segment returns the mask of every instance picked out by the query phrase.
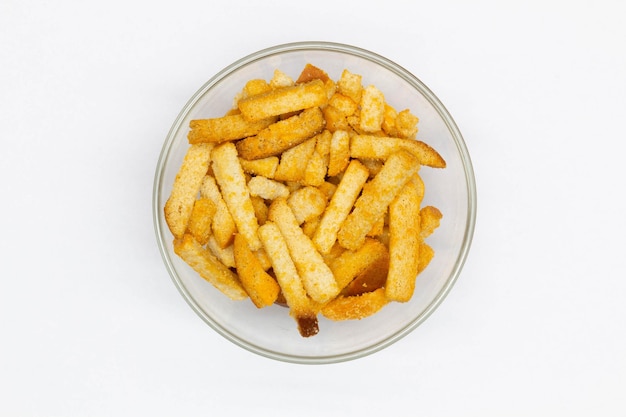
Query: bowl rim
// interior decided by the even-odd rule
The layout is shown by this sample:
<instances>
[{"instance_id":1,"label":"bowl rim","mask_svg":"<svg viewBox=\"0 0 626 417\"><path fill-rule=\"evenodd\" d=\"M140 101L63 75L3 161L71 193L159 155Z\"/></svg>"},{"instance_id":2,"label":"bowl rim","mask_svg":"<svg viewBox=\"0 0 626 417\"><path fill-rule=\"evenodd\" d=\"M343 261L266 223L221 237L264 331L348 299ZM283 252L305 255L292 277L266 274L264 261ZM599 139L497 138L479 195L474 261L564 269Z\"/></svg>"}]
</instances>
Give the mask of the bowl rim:
<instances>
[{"instance_id":1,"label":"bowl rim","mask_svg":"<svg viewBox=\"0 0 626 417\"><path fill-rule=\"evenodd\" d=\"M435 311L448 295L458 279L469 253L474 233L477 208L477 193L473 167L469 153L463 137L454 120L443 104L427 86L414 75L398 64L378 54L362 48L342 43L323 41L300 41L271 46L249 54L237 60L216 73L195 92L179 113L168 132L159 155L153 182L152 203L153 224L160 253L170 276L176 287L187 303L212 329L231 342L246 350L264 357L285 362L304 364L322 364L337 363L364 357L386 348L409 334L421 324ZM468 196L467 201L467 215L461 248L451 273L443 286L436 296L420 314L392 335L367 347L341 354L309 357L277 352L255 345L230 332L199 307L178 276L166 248L166 243L161 234L162 225L160 201L165 162L178 132L187 115L200 98L216 84L235 71L255 61L283 53L297 51L327 51L347 54L370 61L387 69L400 77L423 95L441 117L452 136L460 156L464 171Z\"/></svg>"}]
</instances>

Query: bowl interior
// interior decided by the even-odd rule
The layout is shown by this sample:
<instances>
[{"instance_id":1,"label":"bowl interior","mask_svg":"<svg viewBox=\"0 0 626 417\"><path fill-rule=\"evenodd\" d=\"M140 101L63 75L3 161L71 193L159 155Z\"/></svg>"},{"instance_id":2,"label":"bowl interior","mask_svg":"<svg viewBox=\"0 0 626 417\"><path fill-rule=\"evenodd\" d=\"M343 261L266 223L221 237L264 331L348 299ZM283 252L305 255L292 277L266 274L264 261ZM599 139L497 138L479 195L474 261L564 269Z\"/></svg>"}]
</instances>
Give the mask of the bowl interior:
<instances>
[{"instance_id":1,"label":"bowl interior","mask_svg":"<svg viewBox=\"0 0 626 417\"><path fill-rule=\"evenodd\" d=\"M473 173L470 160L461 135L446 109L425 85L401 67L371 52L345 45L309 42L278 46L255 53L231 65L212 78L192 97L175 122L164 144L156 171L153 200L154 219L158 243L167 268L178 289L198 315L214 329L233 342L255 353L280 360L303 363L326 363L356 358L376 351L399 339L424 321L443 299L457 278L468 252L474 228L476 199ZM164 220L163 208L188 146L187 136L189 120L200 118L220 117L233 106L233 99L241 90L246 81L255 78L271 79L275 69L279 69L295 79L307 62L325 70L333 80L338 80L344 68L363 76L363 86L373 84L383 92L387 101L398 110L408 108L420 118L418 138L434 147L446 160L448 166L444 170L421 167L420 174L427 185L423 205L434 205L444 213L441 225L427 241L436 254L428 268L418 277L413 298L407 304L391 303L375 315L359 321L335 322L319 317L320 332L312 338L302 338L286 308L277 305L258 310L250 301L234 302L215 289L172 252L172 237Z\"/></svg>"}]
</instances>

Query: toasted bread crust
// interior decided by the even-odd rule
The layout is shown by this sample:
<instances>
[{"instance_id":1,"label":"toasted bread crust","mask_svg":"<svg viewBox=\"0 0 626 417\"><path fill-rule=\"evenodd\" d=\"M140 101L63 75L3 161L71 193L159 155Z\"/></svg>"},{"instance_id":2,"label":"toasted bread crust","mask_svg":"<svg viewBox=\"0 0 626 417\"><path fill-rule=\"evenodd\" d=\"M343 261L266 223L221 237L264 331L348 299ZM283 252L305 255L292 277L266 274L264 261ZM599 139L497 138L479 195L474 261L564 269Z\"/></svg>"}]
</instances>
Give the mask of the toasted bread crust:
<instances>
[{"instance_id":1,"label":"toasted bread crust","mask_svg":"<svg viewBox=\"0 0 626 417\"><path fill-rule=\"evenodd\" d=\"M313 241L322 254L328 254L336 241L337 234L346 217L348 216L359 194L369 175L369 171L358 160L352 160L348 166L342 179L338 185L322 217L319 225L314 234Z\"/></svg>"},{"instance_id":2,"label":"toasted bread crust","mask_svg":"<svg viewBox=\"0 0 626 417\"><path fill-rule=\"evenodd\" d=\"M412 297L415 286L415 280L418 273L419 259L420 227L420 218L419 214L421 201L423 196L414 181L409 181L398 194L389 206L389 253L390 257L387 281L385 287L385 294L390 301L406 302Z\"/></svg>"},{"instance_id":3,"label":"toasted bread crust","mask_svg":"<svg viewBox=\"0 0 626 417\"><path fill-rule=\"evenodd\" d=\"M234 241L234 258L237 272L241 283L248 294L251 300L257 308L262 308L273 304L276 300L280 291L280 287L274 278L269 275L263 268L258 258L250 249L244 236L240 234L236 234Z\"/></svg>"},{"instance_id":4,"label":"toasted bread crust","mask_svg":"<svg viewBox=\"0 0 626 417\"><path fill-rule=\"evenodd\" d=\"M271 204L268 217L279 227L281 234L284 238L292 258L301 277L308 294L315 301L323 303L338 295L339 289L332 272L326 264L310 239L304 234L285 198L278 198Z\"/></svg>"},{"instance_id":5,"label":"toasted bread crust","mask_svg":"<svg viewBox=\"0 0 626 417\"><path fill-rule=\"evenodd\" d=\"M437 168L446 168L446 162L437 151L427 144L422 141L395 137L380 137L372 135L356 135L351 138L350 149L351 157L356 158L381 159L384 160L388 158L391 153L395 152L399 149L403 149L410 152L418 158L421 165Z\"/></svg>"},{"instance_id":6,"label":"toasted bread crust","mask_svg":"<svg viewBox=\"0 0 626 417\"><path fill-rule=\"evenodd\" d=\"M276 121L276 118L271 117L252 122L247 120L240 114L235 114L211 119L199 119L190 121L190 130L188 134L188 140L190 144L209 142L216 143L240 139L255 135Z\"/></svg>"},{"instance_id":7,"label":"toasted bread crust","mask_svg":"<svg viewBox=\"0 0 626 417\"><path fill-rule=\"evenodd\" d=\"M360 320L376 313L388 303L383 287L377 290L353 296L340 296L333 300L321 309L321 314L325 317L333 321L354 320Z\"/></svg>"},{"instance_id":8,"label":"toasted bread crust","mask_svg":"<svg viewBox=\"0 0 626 417\"><path fill-rule=\"evenodd\" d=\"M281 289L281 293L279 297L284 299L290 310L290 314L298 323L298 327L301 335L307 337L316 334L318 331L316 314L308 297L301 278L291 257L286 242L281 233L277 225L270 221L259 227L259 236L262 241L267 255L271 262L274 273Z\"/></svg>"},{"instance_id":9,"label":"toasted bread crust","mask_svg":"<svg viewBox=\"0 0 626 417\"><path fill-rule=\"evenodd\" d=\"M327 73L323 70L309 63L307 63L300 74L296 82L298 84L306 83L313 80L318 79L324 82L330 81L330 79Z\"/></svg>"},{"instance_id":10,"label":"toasted bread crust","mask_svg":"<svg viewBox=\"0 0 626 417\"><path fill-rule=\"evenodd\" d=\"M316 139L314 137L304 140L303 142L284 151L281 156L280 161L274 176L275 180L290 182L303 182L307 166L315 149Z\"/></svg>"},{"instance_id":11,"label":"toasted bread crust","mask_svg":"<svg viewBox=\"0 0 626 417\"><path fill-rule=\"evenodd\" d=\"M216 205L216 211L212 220L212 231L215 239L221 248L225 248L232 244L234 236L237 230L235 223L225 202L214 177L207 174L203 179L200 189L200 194L201 198L208 198Z\"/></svg>"},{"instance_id":12,"label":"toasted bread crust","mask_svg":"<svg viewBox=\"0 0 626 417\"><path fill-rule=\"evenodd\" d=\"M244 235L253 252L261 248L261 243L257 234L258 226L258 221L256 217L249 190L247 187L245 175L242 167L241 167L235 146L230 142L226 142L216 147L212 152L213 166L216 180L221 190L223 197L237 227L238 232Z\"/></svg>"},{"instance_id":13,"label":"toasted bread crust","mask_svg":"<svg viewBox=\"0 0 626 417\"><path fill-rule=\"evenodd\" d=\"M424 271L434 257L435 256L435 252L433 248L427 244L422 242L419 247L418 252L419 259L418 274Z\"/></svg>"},{"instance_id":14,"label":"toasted bread crust","mask_svg":"<svg viewBox=\"0 0 626 417\"><path fill-rule=\"evenodd\" d=\"M247 182L251 197L252 196L257 196L267 200L272 200L279 197L289 197L290 192L287 186L281 182L276 181L263 176L254 176Z\"/></svg>"},{"instance_id":15,"label":"toasted bread crust","mask_svg":"<svg viewBox=\"0 0 626 417\"><path fill-rule=\"evenodd\" d=\"M377 266L389 264L389 254L386 246L376 239L371 238L367 238L364 243L359 249L354 251L350 250L345 251L330 263L331 270L333 271L337 284L342 290L350 284L359 276L363 274L376 263L380 261L382 262ZM357 282L351 289L344 292L344 294L354 295L359 285ZM386 281L387 269L385 269L380 280L383 284ZM376 270L371 270L370 274L375 274ZM360 280L366 281L366 276Z\"/></svg>"},{"instance_id":16,"label":"toasted bread crust","mask_svg":"<svg viewBox=\"0 0 626 417\"><path fill-rule=\"evenodd\" d=\"M177 238L182 238L187 228L188 223L200 186L209 166L212 144L198 144L189 146L180 169L175 178L171 193L164 207L164 213L166 222L172 234Z\"/></svg>"},{"instance_id":17,"label":"toasted bread crust","mask_svg":"<svg viewBox=\"0 0 626 417\"><path fill-rule=\"evenodd\" d=\"M405 151L401 150L390 155L380 171L370 182L366 183L360 196L355 203L354 209L346 219L338 233L339 243L346 248L354 250L362 245L367 234L372 228L375 222L383 216L389 205L396 195L413 174L419 170L419 163L413 155Z\"/></svg>"},{"instance_id":18,"label":"toasted bread crust","mask_svg":"<svg viewBox=\"0 0 626 417\"><path fill-rule=\"evenodd\" d=\"M244 118L250 121L261 120L271 117L298 111L323 105L328 101L327 93L325 85L322 80L316 79L306 83L282 88L274 89L266 93L245 98L239 101L238 106Z\"/></svg>"},{"instance_id":19,"label":"toasted bread crust","mask_svg":"<svg viewBox=\"0 0 626 417\"><path fill-rule=\"evenodd\" d=\"M262 130L255 136L248 137L237 142L237 149L240 156L245 159L251 160L275 156L290 148L299 144L319 133L324 129L325 121L322 112L317 106L306 110L301 113L275 123Z\"/></svg>"},{"instance_id":20,"label":"toasted bread crust","mask_svg":"<svg viewBox=\"0 0 626 417\"><path fill-rule=\"evenodd\" d=\"M213 217L216 211L216 206L209 198L200 198L195 200L191 215L188 224L188 230L201 245L203 245L207 243L211 234L211 226Z\"/></svg>"},{"instance_id":21,"label":"toasted bread crust","mask_svg":"<svg viewBox=\"0 0 626 417\"><path fill-rule=\"evenodd\" d=\"M385 101L383 93L374 86L370 85L363 89L360 104L361 112L360 110L359 129L366 132L377 132L381 130L385 108Z\"/></svg>"},{"instance_id":22,"label":"toasted bread crust","mask_svg":"<svg viewBox=\"0 0 626 417\"><path fill-rule=\"evenodd\" d=\"M347 296L358 295L376 290L385 286L389 268L389 256L387 252L374 260L348 284L341 292L341 294Z\"/></svg>"},{"instance_id":23,"label":"toasted bread crust","mask_svg":"<svg viewBox=\"0 0 626 417\"><path fill-rule=\"evenodd\" d=\"M420 207L426 189L418 172L421 165L443 169L447 164L440 154L417 137L419 119L408 110L396 111L374 84L363 88L361 76L345 69L337 83L319 68L307 63L296 81L276 68L270 81L260 78L250 79L233 99L231 108L221 117L191 120L188 135L189 149L174 182L173 190L164 208L166 221L174 236L174 252L201 276L235 301L247 298L258 308L279 304L287 307L302 337L311 337L319 332L318 314L332 320L359 320L374 314L390 302L406 302L414 295L416 278L433 259L434 250L423 241L439 226L443 214L433 206Z\"/></svg>"},{"instance_id":24,"label":"toasted bread crust","mask_svg":"<svg viewBox=\"0 0 626 417\"><path fill-rule=\"evenodd\" d=\"M435 229L439 227L441 220L443 216L440 210L433 206L426 206L421 209L419 214L421 223L420 238L425 239L433 233Z\"/></svg>"},{"instance_id":25,"label":"toasted bread crust","mask_svg":"<svg viewBox=\"0 0 626 417\"><path fill-rule=\"evenodd\" d=\"M344 130L337 130L332 134L329 155L328 176L335 176L343 172L350 162L350 140L349 133Z\"/></svg>"},{"instance_id":26,"label":"toasted bread crust","mask_svg":"<svg viewBox=\"0 0 626 417\"><path fill-rule=\"evenodd\" d=\"M240 162L245 172L252 175L258 175L263 176L269 178L273 178L276 172L277 168L279 164L279 158L275 156L265 158L252 160L247 160L240 157Z\"/></svg>"},{"instance_id":27,"label":"toasted bread crust","mask_svg":"<svg viewBox=\"0 0 626 417\"><path fill-rule=\"evenodd\" d=\"M174 240L174 251L203 278L229 297L234 300L242 300L248 297L247 293L243 288L236 274L219 261L211 252L204 248L189 234L184 234L182 238Z\"/></svg>"}]
</instances>

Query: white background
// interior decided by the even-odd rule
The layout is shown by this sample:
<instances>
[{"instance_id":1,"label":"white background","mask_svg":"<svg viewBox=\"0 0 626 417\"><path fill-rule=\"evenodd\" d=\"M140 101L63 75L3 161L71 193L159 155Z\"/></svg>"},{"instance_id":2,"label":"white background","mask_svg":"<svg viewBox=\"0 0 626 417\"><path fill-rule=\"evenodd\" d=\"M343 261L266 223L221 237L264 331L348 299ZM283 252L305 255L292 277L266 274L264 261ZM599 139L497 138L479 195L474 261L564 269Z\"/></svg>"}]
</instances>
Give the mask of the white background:
<instances>
[{"instance_id":1,"label":"white background","mask_svg":"<svg viewBox=\"0 0 626 417\"><path fill-rule=\"evenodd\" d=\"M0 4L0 277L0 416L244 415L346 416L351 415L498 416L626 416L626 232L624 192L624 119L626 115L626 28L621 1L376 1L192 1L43 1L3 0ZM167 274L156 245L151 209L152 182L159 152L173 120L192 94L215 73L242 56L272 45L303 40L322 40L353 44L390 58L418 76L445 103L464 136L475 168L479 212L471 252L456 286L438 310L416 331L384 351L352 362L320 366L287 364L260 357L237 347L211 330L185 303Z\"/></svg>"}]
</instances>

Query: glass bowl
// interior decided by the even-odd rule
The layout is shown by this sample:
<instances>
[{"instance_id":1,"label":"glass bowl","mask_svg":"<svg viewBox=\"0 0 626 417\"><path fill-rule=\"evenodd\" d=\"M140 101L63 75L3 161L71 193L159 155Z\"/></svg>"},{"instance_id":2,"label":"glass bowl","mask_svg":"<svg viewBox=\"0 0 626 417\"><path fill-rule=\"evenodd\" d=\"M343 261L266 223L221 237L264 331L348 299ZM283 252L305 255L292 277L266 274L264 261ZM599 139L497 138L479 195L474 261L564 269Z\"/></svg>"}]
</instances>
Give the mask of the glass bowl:
<instances>
[{"instance_id":1,"label":"glass bowl","mask_svg":"<svg viewBox=\"0 0 626 417\"><path fill-rule=\"evenodd\" d=\"M176 287L191 307L210 327L235 344L259 355L287 362L310 364L330 363L351 360L379 351L404 337L427 319L445 298L459 276L471 245L476 215L476 194L473 170L465 143L454 121L438 98L417 78L399 65L377 54L349 45L325 42L298 42L271 47L251 54L233 63L215 75L194 94L177 117L165 141L157 164L153 192L153 214L157 242L166 267ZM427 188L422 205L435 205L444 214L440 226L426 241L435 251L435 256L426 270L419 275L412 299L406 303L390 303L376 314L361 320L334 322L319 316L319 334L303 339L286 308L278 305L258 309L249 301L232 301L203 279L173 252L173 238L164 219L163 208L188 146L187 136L190 119L221 117L232 107L234 98L241 90L246 81L255 78L271 79L276 68L295 79L308 62L326 71L332 79L338 80L344 68L363 77L363 86L373 84L385 94L386 101L399 111L406 108L419 117L419 132L417 138L431 145L443 156L447 164L445 169L421 168L420 173Z\"/></svg>"}]
</instances>

